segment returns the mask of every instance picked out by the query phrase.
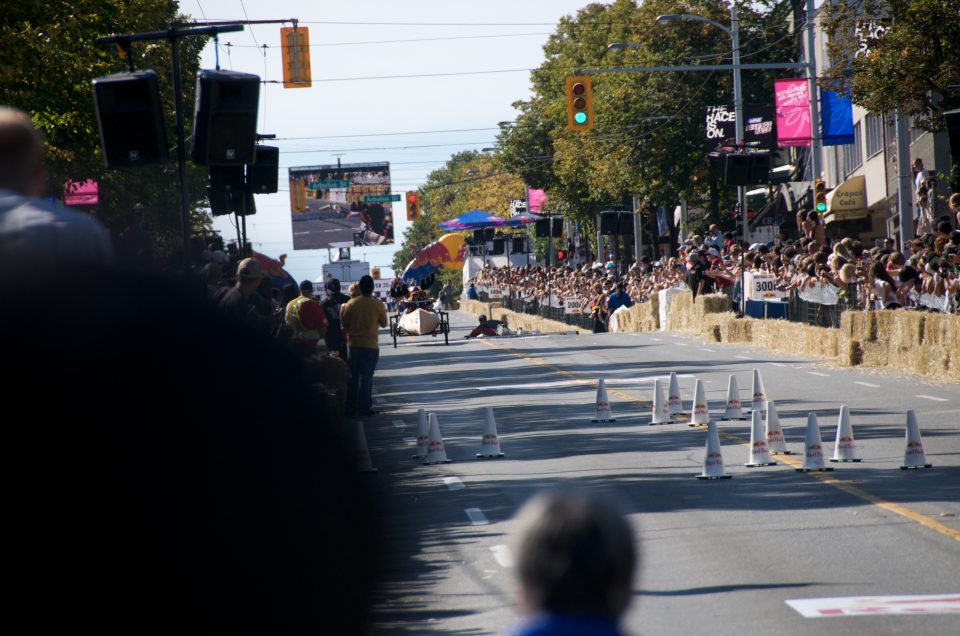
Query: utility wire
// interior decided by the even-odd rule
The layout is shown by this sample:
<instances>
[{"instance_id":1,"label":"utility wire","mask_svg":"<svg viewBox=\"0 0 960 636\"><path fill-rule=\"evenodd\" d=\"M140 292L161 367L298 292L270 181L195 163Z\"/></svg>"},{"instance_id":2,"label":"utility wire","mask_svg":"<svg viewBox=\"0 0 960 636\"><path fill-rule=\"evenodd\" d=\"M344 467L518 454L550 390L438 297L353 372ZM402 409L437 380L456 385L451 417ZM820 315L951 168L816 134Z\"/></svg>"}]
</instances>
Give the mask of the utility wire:
<instances>
[{"instance_id":1,"label":"utility wire","mask_svg":"<svg viewBox=\"0 0 960 636\"><path fill-rule=\"evenodd\" d=\"M439 41L481 39L502 38L530 36L552 35L548 32L537 32L533 33L501 34L485 35L457 36L426 38L419 38L388 40L379 40L348 42L315 43L308 45L311 48L363 45L372 45L402 43L413 43ZM256 48L252 45L237 45L238 47L247 48ZM286 45L279 44L272 47L281 48Z\"/></svg>"}]
</instances>

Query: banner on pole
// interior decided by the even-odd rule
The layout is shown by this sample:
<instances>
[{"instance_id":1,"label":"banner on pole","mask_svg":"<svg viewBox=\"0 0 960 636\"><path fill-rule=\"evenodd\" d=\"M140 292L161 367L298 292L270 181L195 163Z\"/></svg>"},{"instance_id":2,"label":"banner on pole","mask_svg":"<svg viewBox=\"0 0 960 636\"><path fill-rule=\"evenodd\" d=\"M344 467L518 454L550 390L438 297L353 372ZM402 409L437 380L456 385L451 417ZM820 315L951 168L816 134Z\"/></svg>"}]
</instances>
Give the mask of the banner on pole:
<instances>
[{"instance_id":1,"label":"banner on pole","mask_svg":"<svg viewBox=\"0 0 960 636\"><path fill-rule=\"evenodd\" d=\"M808 81L804 79L781 79L775 81L775 98L777 142L780 147L796 146L809 147L811 138L811 123L810 119Z\"/></svg>"},{"instance_id":2,"label":"banner on pole","mask_svg":"<svg viewBox=\"0 0 960 636\"><path fill-rule=\"evenodd\" d=\"M852 104L849 96L843 96L833 91L821 88L820 90L821 108L822 142L824 146L854 144Z\"/></svg>"}]
</instances>

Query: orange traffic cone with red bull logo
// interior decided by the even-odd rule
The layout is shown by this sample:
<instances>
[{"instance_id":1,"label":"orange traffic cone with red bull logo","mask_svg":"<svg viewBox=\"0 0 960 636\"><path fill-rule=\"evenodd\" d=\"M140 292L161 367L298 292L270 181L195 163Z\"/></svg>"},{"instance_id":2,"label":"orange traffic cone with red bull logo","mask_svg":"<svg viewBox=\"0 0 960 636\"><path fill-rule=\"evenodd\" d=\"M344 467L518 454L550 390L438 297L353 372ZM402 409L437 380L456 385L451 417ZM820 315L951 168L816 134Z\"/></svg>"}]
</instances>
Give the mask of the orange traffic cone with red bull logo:
<instances>
[{"instance_id":1,"label":"orange traffic cone with red bull logo","mask_svg":"<svg viewBox=\"0 0 960 636\"><path fill-rule=\"evenodd\" d=\"M793 451L787 449L774 400L768 400L766 406L766 431L768 447L771 454L793 454Z\"/></svg>"},{"instance_id":2,"label":"orange traffic cone with red bull logo","mask_svg":"<svg viewBox=\"0 0 960 636\"><path fill-rule=\"evenodd\" d=\"M501 452L493 409L487 406L484 430L482 435L480 451L475 455L479 458L497 458L504 457L504 453Z\"/></svg>"},{"instance_id":3,"label":"orange traffic cone with red bull logo","mask_svg":"<svg viewBox=\"0 0 960 636\"><path fill-rule=\"evenodd\" d=\"M761 411L761 418L765 419L766 415L765 410L767 398L761 377L758 369L754 369L753 373L752 388L751 392L752 396L751 405L753 410Z\"/></svg>"},{"instance_id":4,"label":"orange traffic cone with red bull logo","mask_svg":"<svg viewBox=\"0 0 960 636\"><path fill-rule=\"evenodd\" d=\"M671 417L678 413L683 413L683 408L682 397L680 392L677 375L675 372L671 372L670 377L667 398L667 403L669 414Z\"/></svg>"},{"instance_id":5,"label":"orange traffic cone with red bull logo","mask_svg":"<svg viewBox=\"0 0 960 636\"><path fill-rule=\"evenodd\" d=\"M669 411L667 403L664 398L660 379L654 379L654 393L653 397L651 425L672 423L673 420Z\"/></svg>"},{"instance_id":6,"label":"orange traffic cone with red bull logo","mask_svg":"<svg viewBox=\"0 0 960 636\"><path fill-rule=\"evenodd\" d=\"M848 407L844 405L840 409L839 419L833 457L829 460L832 462L860 462L861 460L857 455L852 427L850 420Z\"/></svg>"},{"instance_id":7,"label":"orange traffic cone with red bull logo","mask_svg":"<svg viewBox=\"0 0 960 636\"><path fill-rule=\"evenodd\" d=\"M359 420L357 421L356 454L357 468L359 472L377 472L377 469L373 467L367 444L363 422Z\"/></svg>"},{"instance_id":8,"label":"orange traffic cone with red bull logo","mask_svg":"<svg viewBox=\"0 0 960 636\"><path fill-rule=\"evenodd\" d=\"M825 467L820 432L816 414L811 412L808 416L805 444L805 454L804 463L802 468L794 469L798 472L808 472L833 471L833 467Z\"/></svg>"},{"instance_id":9,"label":"orange traffic cone with red bull logo","mask_svg":"<svg viewBox=\"0 0 960 636\"><path fill-rule=\"evenodd\" d=\"M427 455L424 462L425 465L444 463L451 463L447 457L443 440L440 430L437 417L435 413L429 413L429 437Z\"/></svg>"},{"instance_id":10,"label":"orange traffic cone with red bull logo","mask_svg":"<svg viewBox=\"0 0 960 636\"><path fill-rule=\"evenodd\" d=\"M429 432L428 413L423 409L418 409L418 422L416 432L416 451L412 458L418 459L422 459L426 458L429 441Z\"/></svg>"},{"instance_id":11,"label":"orange traffic cone with red bull logo","mask_svg":"<svg viewBox=\"0 0 960 636\"><path fill-rule=\"evenodd\" d=\"M757 467L775 465L778 463L771 459L767 443L766 433L759 411L753 411L751 417L751 432L749 461L744 465L747 467Z\"/></svg>"},{"instance_id":12,"label":"orange traffic cone with red bull logo","mask_svg":"<svg viewBox=\"0 0 960 636\"><path fill-rule=\"evenodd\" d=\"M741 420L746 419L743 415L737 382L735 376L731 374L729 377L726 407L722 420Z\"/></svg>"},{"instance_id":13,"label":"orange traffic cone with red bull logo","mask_svg":"<svg viewBox=\"0 0 960 636\"><path fill-rule=\"evenodd\" d=\"M691 419L689 425L692 426L706 425L710 422L709 413L709 406L707 400L705 399L703 386L701 380L697 379L695 383L694 394L694 398L691 413Z\"/></svg>"},{"instance_id":14,"label":"orange traffic cone with red bull logo","mask_svg":"<svg viewBox=\"0 0 960 636\"><path fill-rule=\"evenodd\" d=\"M906 446L904 458L904 464L900 468L904 470L912 469L932 468L932 464L926 463L925 453L923 448L921 436L915 413L913 410L907 410L906 438Z\"/></svg>"},{"instance_id":15,"label":"orange traffic cone with red bull logo","mask_svg":"<svg viewBox=\"0 0 960 636\"><path fill-rule=\"evenodd\" d=\"M615 422L616 420L612 418L611 410L605 386L605 382L603 378L599 379L596 400L596 417L591 422L598 423Z\"/></svg>"},{"instance_id":16,"label":"orange traffic cone with red bull logo","mask_svg":"<svg viewBox=\"0 0 960 636\"><path fill-rule=\"evenodd\" d=\"M724 468L718 432L715 421L708 421L707 426L707 436L703 472L696 478L702 480L709 480L728 479L732 476L724 473Z\"/></svg>"}]
</instances>

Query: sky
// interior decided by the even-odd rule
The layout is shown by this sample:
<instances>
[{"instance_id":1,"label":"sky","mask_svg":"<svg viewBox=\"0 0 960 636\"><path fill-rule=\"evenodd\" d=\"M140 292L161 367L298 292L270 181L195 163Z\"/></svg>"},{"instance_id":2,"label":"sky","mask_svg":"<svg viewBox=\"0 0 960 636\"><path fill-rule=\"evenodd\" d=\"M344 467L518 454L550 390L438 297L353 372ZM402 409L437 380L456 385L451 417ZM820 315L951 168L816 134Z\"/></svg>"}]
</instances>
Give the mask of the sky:
<instances>
[{"instance_id":1,"label":"sky","mask_svg":"<svg viewBox=\"0 0 960 636\"><path fill-rule=\"evenodd\" d=\"M199 20L278 20L295 18L309 29L313 86L301 89L284 89L281 84L262 84L257 132L277 134L280 151L280 193L256 196L257 214L247 218L247 235L256 251L275 258L287 254L286 269L298 280L320 278L329 253L325 250L293 250L287 172L288 167L330 164L370 161L390 161L394 195L418 188L431 171L440 168L453 153L493 147L499 122L512 120L516 114L510 104L530 96L529 72L543 61L542 46L560 18L586 6L588 0L354 0L348 1L180 0L181 12ZM223 34L219 41L220 68L257 74L266 81L282 79L279 24L248 26L243 32ZM352 258L385 268L391 266L394 249L387 247L353 248ZM227 241L238 234L229 217L216 217L214 225ZM217 47L212 42L202 51L201 68L215 68ZM407 223L400 203L395 203L396 237L399 246Z\"/></svg>"}]
</instances>

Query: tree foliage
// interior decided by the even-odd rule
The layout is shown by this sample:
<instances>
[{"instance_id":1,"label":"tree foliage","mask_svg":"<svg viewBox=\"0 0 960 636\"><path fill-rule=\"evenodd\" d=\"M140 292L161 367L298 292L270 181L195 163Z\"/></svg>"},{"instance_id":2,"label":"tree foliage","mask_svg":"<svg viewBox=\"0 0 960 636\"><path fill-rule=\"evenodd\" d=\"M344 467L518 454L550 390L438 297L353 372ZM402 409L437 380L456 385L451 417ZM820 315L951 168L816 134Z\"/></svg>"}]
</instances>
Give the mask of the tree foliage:
<instances>
[{"instance_id":1,"label":"tree foliage","mask_svg":"<svg viewBox=\"0 0 960 636\"><path fill-rule=\"evenodd\" d=\"M914 118L914 125L927 130L942 129L942 111L960 106L960 93L956 88L960 83L960 0L860 0L855 2L830 2L824 4L823 27L829 38L827 48L832 65L821 75L823 85L835 85L850 93L854 102L876 113L899 107ZM862 39L858 34L870 35L871 31L864 29L871 24L881 28L872 31L877 37L865 39L865 48L858 53Z\"/></svg>"},{"instance_id":2,"label":"tree foliage","mask_svg":"<svg viewBox=\"0 0 960 636\"><path fill-rule=\"evenodd\" d=\"M94 214L114 230L124 228L127 214L137 202L144 204L148 222L162 252L179 248L180 225L178 180L175 163L120 170L105 169L101 154L91 84L93 78L127 70L127 63L116 48L97 45L95 39L105 35L164 30L184 17L178 14L176 4L167 0L5 0L0 15L0 102L29 112L45 137L47 161L50 172L49 195L61 198L66 181L96 180L100 187L100 202ZM163 41L133 43L130 53L136 70L154 69L159 75L161 95L170 146L175 148L176 142L170 43ZM194 80L205 38L181 39L182 83L187 140L190 134ZM199 208L205 204L206 170L190 166L188 173L194 226L209 222Z\"/></svg>"},{"instance_id":3,"label":"tree foliage","mask_svg":"<svg viewBox=\"0 0 960 636\"><path fill-rule=\"evenodd\" d=\"M613 205L628 205L633 195L663 204L683 198L696 205L719 191L732 201L734 194L717 187L720 178L703 149L704 107L733 102L732 72L605 73L592 75L596 128L589 132L573 132L566 129L565 78L580 69L730 62L732 41L724 31L703 22L680 21L658 26L656 16L671 13L688 13L708 18L726 26L730 24L729 5L722 0L645 0L640 6L632 0L617 0L610 5L592 4L561 21L544 46L545 62L531 74L532 98L514 103L518 113L514 124L502 132L499 139L504 165L521 175L529 184L547 189L551 210L579 220L589 220L597 210ZM741 55L744 62L792 61L795 41L787 28L788 3L754 2L739 8ZM771 103L773 74L744 71L743 75L744 103ZM614 52L607 47L612 43L630 43L632 48Z\"/></svg>"}]
</instances>

